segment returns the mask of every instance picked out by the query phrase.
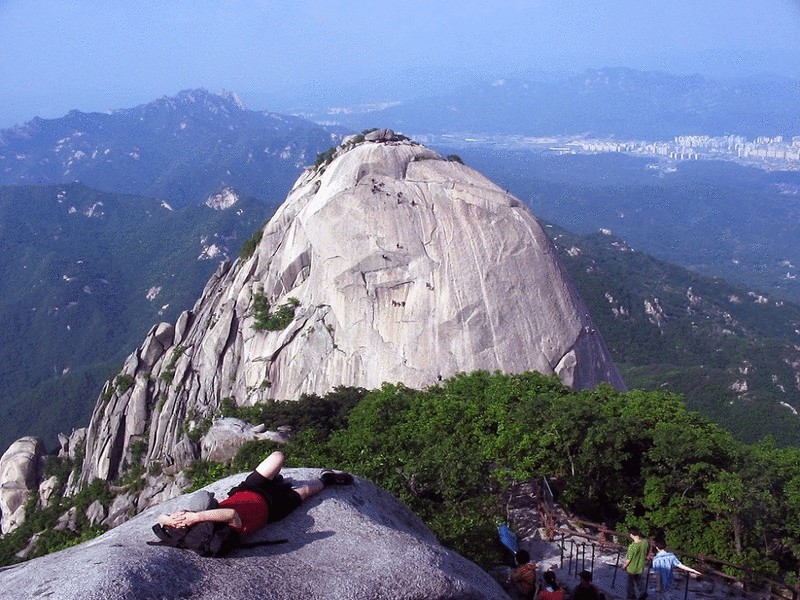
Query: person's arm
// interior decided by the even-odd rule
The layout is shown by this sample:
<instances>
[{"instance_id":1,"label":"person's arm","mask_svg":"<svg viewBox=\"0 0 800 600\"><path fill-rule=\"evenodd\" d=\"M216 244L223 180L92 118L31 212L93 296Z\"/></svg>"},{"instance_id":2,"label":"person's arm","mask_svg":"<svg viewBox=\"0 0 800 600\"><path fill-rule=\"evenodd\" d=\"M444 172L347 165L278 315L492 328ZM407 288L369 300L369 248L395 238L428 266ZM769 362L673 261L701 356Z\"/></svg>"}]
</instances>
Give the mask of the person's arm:
<instances>
[{"instance_id":1,"label":"person's arm","mask_svg":"<svg viewBox=\"0 0 800 600\"><path fill-rule=\"evenodd\" d=\"M632 545L629 545L627 549L625 559L622 565L623 570L626 570L631 561L632 549L631 551Z\"/></svg>"},{"instance_id":2,"label":"person's arm","mask_svg":"<svg viewBox=\"0 0 800 600\"><path fill-rule=\"evenodd\" d=\"M703 575L698 571L679 562L676 565L676 567L687 572L700 576Z\"/></svg>"},{"instance_id":3,"label":"person's arm","mask_svg":"<svg viewBox=\"0 0 800 600\"><path fill-rule=\"evenodd\" d=\"M221 522L230 525L235 528L241 528L242 524L241 520L238 514L234 509L228 508L220 508L196 512L190 511L180 511L169 514L163 514L159 516L158 520L160 524L179 528L189 527L197 523L205 521Z\"/></svg>"}]
</instances>

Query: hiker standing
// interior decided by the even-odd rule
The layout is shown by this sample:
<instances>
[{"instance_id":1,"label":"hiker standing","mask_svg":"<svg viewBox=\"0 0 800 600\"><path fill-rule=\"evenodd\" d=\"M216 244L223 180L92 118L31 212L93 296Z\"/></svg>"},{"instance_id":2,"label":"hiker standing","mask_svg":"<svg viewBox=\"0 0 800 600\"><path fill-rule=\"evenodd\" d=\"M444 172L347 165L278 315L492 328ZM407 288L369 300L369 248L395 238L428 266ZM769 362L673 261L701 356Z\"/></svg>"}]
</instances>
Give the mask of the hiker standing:
<instances>
[{"instance_id":1,"label":"hiker standing","mask_svg":"<svg viewBox=\"0 0 800 600\"><path fill-rule=\"evenodd\" d=\"M643 585L642 576L648 551L649 543L641 537L640 531L636 528L631 528L629 535L632 541L628 548L623 566L627 574L627 598L630 600L636 600L644 597L646 592Z\"/></svg>"},{"instance_id":2,"label":"hiker standing","mask_svg":"<svg viewBox=\"0 0 800 600\"><path fill-rule=\"evenodd\" d=\"M677 568L696 575L701 576L700 572L681 563L674 553L666 551L666 544L663 539L658 538L654 542L657 552L652 561L652 569L656 574L657 590L660 592L669 590L672 586L674 578L674 569Z\"/></svg>"},{"instance_id":3,"label":"hiker standing","mask_svg":"<svg viewBox=\"0 0 800 600\"><path fill-rule=\"evenodd\" d=\"M508 525L497 519L496 523L498 534L498 538L503 550L504 558L505 563L513 568L520 564L517 559L517 555L519 548L516 534Z\"/></svg>"},{"instance_id":4,"label":"hiker standing","mask_svg":"<svg viewBox=\"0 0 800 600\"><path fill-rule=\"evenodd\" d=\"M512 573L511 580L513 584L518 598L525 600L533 600L535 596L537 579L536 578L536 564L530 561L530 554L525 550L518 550L515 556L518 567Z\"/></svg>"},{"instance_id":5,"label":"hiker standing","mask_svg":"<svg viewBox=\"0 0 800 600\"><path fill-rule=\"evenodd\" d=\"M605 600L605 594L597 589L592 583L593 575L591 571L583 570L579 575L579 584L573 591L570 597L570 600Z\"/></svg>"}]
</instances>

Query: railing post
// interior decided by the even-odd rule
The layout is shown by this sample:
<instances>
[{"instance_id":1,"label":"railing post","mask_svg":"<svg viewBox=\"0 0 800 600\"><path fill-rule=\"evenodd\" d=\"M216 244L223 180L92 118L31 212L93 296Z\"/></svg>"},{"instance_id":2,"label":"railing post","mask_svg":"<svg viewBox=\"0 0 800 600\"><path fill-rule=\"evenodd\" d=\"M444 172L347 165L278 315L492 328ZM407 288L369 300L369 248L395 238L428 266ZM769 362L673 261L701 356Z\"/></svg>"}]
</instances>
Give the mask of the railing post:
<instances>
[{"instance_id":1,"label":"railing post","mask_svg":"<svg viewBox=\"0 0 800 600\"><path fill-rule=\"evenodd\" d=\"M685 583L684 600L688 599L689 584L690 576L689 578L689 573L685 573Z\"/></svg>"},{"instance_id":2,"label":"railing post","mask_svg":"<svg viewBox=\"0 0 800 600\"><path fill-rule=\"evenodd\" d=\"M585 570L586 554L586 543L585 541L582 545L581 562L581 570ZM575 573L577 577L578 572L577 563L576 566L576 571Z\"/></svg>"},{"instance_id":3,"label":"railing post","mask_svg":"<svg viewBox=\"0 0 800 600\"><path fill-rule=\"evenodd\" d=\"M564 555L565 545L565 534L562 533L561 537L560 552L560 566L559 568L563 570Z\"/></svg>"},{"instance_id":4,"label":"railing post","mask_svg":"<svg viewBox=\"0 0 800 600\"><path fill-rule=\"evenodd\" d=\"M570 552L568 556L568 573L572 572L571 571L572 562L572 558L574 547L574 541L570 539L569 541L570 543Z\"/></svg>"},{"instance_id":5,"label":"railing post","mask_svg":"<svg viewBox=\"0 0 800 600\"><path fill-rule=\"evenodd\" d=\"M614 589L615 587L616 578L620 560L621 552L619 549L617 552L616 565L615 563L614 573L612 579L612 583L611 588Z\"/></svg>"}]
</instances>

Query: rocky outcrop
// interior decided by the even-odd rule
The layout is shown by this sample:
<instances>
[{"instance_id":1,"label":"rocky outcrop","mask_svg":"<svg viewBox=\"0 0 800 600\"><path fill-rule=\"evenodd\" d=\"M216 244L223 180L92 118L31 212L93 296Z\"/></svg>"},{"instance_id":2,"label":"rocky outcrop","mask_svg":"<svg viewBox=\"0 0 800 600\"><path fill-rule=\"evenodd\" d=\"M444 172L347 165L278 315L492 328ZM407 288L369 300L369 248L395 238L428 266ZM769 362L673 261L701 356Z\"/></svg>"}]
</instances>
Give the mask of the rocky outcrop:
<instances>
[{"instance_id":1,"label":"rocky outcrop","mask_svg":"<svg viewBox=\"0 0 800 600\"><path fill-rule=\"evenodd\" d=\"M354 486L329 488L306 502L288 517L255 534L254 539L288 539L287 543L234 551L228 558L204 559L189 551L145 545L146 540L157 540L150 529L159 512L169 512L191 505L192 496L177 498L149 510L92 541L0 571L0 590L13 590L13 597L19 600L52 596L65 599L135 600L156 598L231 599L276 599L307 598L339 600L470 599L499 599L508 597L490 576L468 560L439 545L432 533L404 505L369 482L357 478ZM283 475L298 482L318 476L318 469L286 469ZM225 479L208 488L220 499L242 476Z\"/></svg>"},{"instance_id":2,"label":"rocky outcrop","mask_svg":"<svg viewBox=\"0 0 800 600\"><path fill-rule=\"evenodd\" d=\"M304 393L324 394L339 385L375 388L388 381L423 389L459 372L482 369L518 372L531 370L557 374L568 385L582 389L606 381L622 390L625 386L585 306L559 264L553 246L534 216L522 203L473 170L384 129L351 139L299 179L286 200L264 229L253 255L221 266L192 310L183 313L174 325L162 324L152 329L139 349L127 358L121 373L107 384L94 411L87 433L82 481L116 478L130 462L142 459L174 474L200 456L199 437L226 397L235 405L252 405L269 399L294 400Z\"/></svg>"},{"instance_id":3,"label":"rocky outcrop","mask_svg":"<svg viewBox=\"0 0 800 600\"><path fill-rule=\"evenodd\" d=\"M14 442L0 458L0 513L2 517L0 524L0 533L5 534L15 529L25 520L25 504L31 492L39 488L41 470L43 458L46 452L42 440L35 437L25 437Z\"/></svg>"},{"instance_id":4,"label":"rocky outcrop","mask_svg":"<svg viewBox=\"0 0 800 600\"><path fill-rule=\"evenodd\" d=\"M214 421L211 427L201 440L201 459L219 462L228 462L233 458L240 447L248 441L261 440L267 440L279 443L287 443L290 438L286 432L278 431L272 432L266 431L263 425L253 427L241 419L231 418L222 418Z\"/></svg>"},{"instance_id":5,"label":"rocky outcrop","mask_svg":"<svg viewBox=\"0 0 800 600\"><path fill-rule=\"evenodd\" d=\"M205 201L205 205L215 210L226 210L230 208L240 200L235 190L229 187L225 187L210 195Z\"/></svg>"}]
</instances>

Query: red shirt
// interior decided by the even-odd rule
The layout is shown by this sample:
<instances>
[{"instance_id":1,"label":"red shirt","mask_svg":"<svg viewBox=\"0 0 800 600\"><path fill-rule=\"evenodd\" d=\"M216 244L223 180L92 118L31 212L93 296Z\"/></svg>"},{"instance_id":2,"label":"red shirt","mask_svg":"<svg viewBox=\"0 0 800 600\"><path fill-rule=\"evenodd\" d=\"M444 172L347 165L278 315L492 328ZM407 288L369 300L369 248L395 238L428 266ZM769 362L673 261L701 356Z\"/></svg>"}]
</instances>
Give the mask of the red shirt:
<instances>
[{"instance_id":1,"label":"red shirt","mask_svg":"<svg viewBox=\"0 0 800 600\"><path fill-rule=\"evenodd\" d=\"M536 563L529 562L520 566L513 572L512 577L513 581L517 584L520 592L526 597L532 597L532 594L536 587Z\"/></svg>"},{"instance_id":2,"label":"red shirt","mask_svg":"<svg viewBox=\"0 0 800 600\"><path fill-rule=\"evenodd\" d=\"M248 490L244 490L236 492L231 496L219 503L220 508L230 508L236 511L242 523L241 528L235 528L241 533L242 537L246 536L266 525L268 516L268 506L266 501L263 496L256 492Z\"/></svg>"},{"instance_id":3,"label":"red shirt","mask_svg":"<svg viewBox=\"0 0 800 600\"><path fill-rule=\"evenodd\" d=\"M540 592L540 596L542 600L562 600L564 596L563 589L559 588L558 590L553 591L549 591L546 589L542 589Z\"/></svg>"}]
</instances>

